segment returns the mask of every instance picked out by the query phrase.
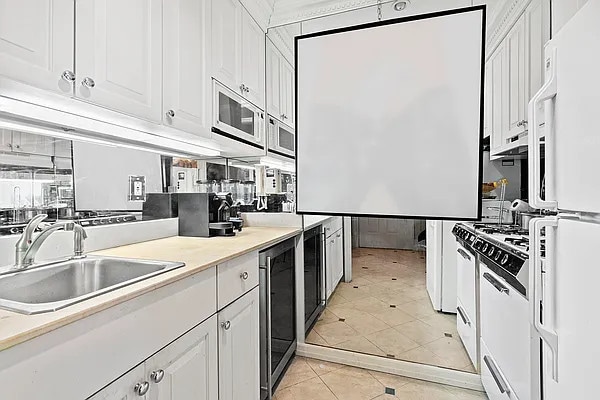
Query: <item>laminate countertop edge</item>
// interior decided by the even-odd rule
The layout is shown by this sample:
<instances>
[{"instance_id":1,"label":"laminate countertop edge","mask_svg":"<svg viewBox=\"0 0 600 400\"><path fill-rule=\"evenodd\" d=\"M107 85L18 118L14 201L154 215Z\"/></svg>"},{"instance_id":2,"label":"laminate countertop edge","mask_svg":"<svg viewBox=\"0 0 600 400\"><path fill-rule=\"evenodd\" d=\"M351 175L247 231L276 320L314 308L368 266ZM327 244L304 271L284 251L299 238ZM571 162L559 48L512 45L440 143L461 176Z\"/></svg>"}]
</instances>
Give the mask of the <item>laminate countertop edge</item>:
<instances>
[{"instance_id":1,"label":"laminate countertop edge","mask_svg":"<svg viewBox=\"0 0 600 400\"><path fill-rule=\"evenodd\" d=\"M302 233L302 228L270 228L257 227L253 228L244 228L244 235L240 234L247 242L251 235L261 236L262 240L257 237L256 242L246 247L235 246L236 237L228 238L193 238L173 237L149 241L92 252L91 255L110 256L171 261L186 262L185 266L81 302L57 311L33 315L27 315L0 309L0 351L7 349L55 330L127 301L211 268L251 252L266 249L276 244L296 236ZM162 258L155 256L161 251L156 249L159 244L176 244L180 241L184 247L196 244L209 245L227 245L227 241L231 241L232 253L223 252L205 256L205 260L193 265L185 261L183 255L180 260L166 255ZM152 249L152 257L144 255L149 253L143 249ZM202 253L201 245L195 250ZM134 256L136 252L140 252L138 256Z\"/></svg>"}]
</instances>

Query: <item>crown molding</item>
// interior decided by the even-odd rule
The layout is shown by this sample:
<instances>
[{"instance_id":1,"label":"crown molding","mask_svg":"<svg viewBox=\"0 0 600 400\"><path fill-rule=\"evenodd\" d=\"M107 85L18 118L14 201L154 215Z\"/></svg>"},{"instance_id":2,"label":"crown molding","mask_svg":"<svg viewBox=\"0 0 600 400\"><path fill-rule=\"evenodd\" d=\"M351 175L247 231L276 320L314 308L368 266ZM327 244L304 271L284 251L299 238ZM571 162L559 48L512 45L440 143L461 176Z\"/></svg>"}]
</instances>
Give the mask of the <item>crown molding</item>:
<instances>
[{"instance_id":1,"label":"crown molding","mask_svg":"<svg viewBox=\"0 0 600 400\"><path fill-rule=\"evenodd\" d=\"M314 0L308 3L304 0L278 0L275 4L269 26L272 27L298 22L312 18L335 14L346 11L372 6L377 4L377 0ZM383 3L387 3L392 0L384 0Z\"/></svg>"},{"instance_id":2,"label":"crown molding","mask_svg":"<svg viewBox=\"0 0 600 400\"><path fill-rule=\"evenodd\" d=\"M294 41L295 35L288 29L289 25L276 28L272 28L268 30L268 36L271 41L275 47L279 50L285 59L292 65L295 63L294 58Z\"/></svg>"},{"instance_id":3,"label":"crown molding","mask_svg":"<svg viewBox=\"0 0 600 400\"><path fill-rule=\"evenodd\" d=\"M269 25L269 21L273 12L273 6L272 1L266 0L239 0L254 19L257 22L264 32L266 32Z\"/></svg>"},{"instance_id":4,"label":"crown molding","mask_svg":"<svg viewBox=\"0 0 600 400\"><path fill-rule=\"evenodd\" d=\"M496 11L489 21L486 36L486 59L489 58L508 33L531 2L531 0L501 0L501 1L494 10Z\"/></svg>"}]
</instances>

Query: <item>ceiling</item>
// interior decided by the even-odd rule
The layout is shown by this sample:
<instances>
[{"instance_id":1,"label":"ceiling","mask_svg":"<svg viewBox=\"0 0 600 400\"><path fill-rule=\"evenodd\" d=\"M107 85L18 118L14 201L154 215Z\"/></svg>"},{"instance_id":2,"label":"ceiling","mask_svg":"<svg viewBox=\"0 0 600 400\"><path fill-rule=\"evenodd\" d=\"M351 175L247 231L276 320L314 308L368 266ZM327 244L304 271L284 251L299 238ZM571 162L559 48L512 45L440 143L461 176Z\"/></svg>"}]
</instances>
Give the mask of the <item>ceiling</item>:
<instances>
[{"instance_id":1,"label":"ceiling","mask_svg":"<svg viewBox=\"0 0 600 400\"><path fill-rule=\"evenodd\" d=\"M266 7L272 10L269 20L269 27L278 26L313 18L320 16L328 15L359 8L376 5L379 0L262 0ZM499 4L506 0L471 0L471 4L488 4L488 16L492 17ZM416 4L417 7L422 6L431 9L431 3L440 2L440 9L445 8L443 4L448 4L448 0L408 0L413 3L429 3L428 5L422 4ZM395 0L382 0L382 3L389 3ZM489 21L494 18L488 18Z\"/></svg>"}]
</instances>

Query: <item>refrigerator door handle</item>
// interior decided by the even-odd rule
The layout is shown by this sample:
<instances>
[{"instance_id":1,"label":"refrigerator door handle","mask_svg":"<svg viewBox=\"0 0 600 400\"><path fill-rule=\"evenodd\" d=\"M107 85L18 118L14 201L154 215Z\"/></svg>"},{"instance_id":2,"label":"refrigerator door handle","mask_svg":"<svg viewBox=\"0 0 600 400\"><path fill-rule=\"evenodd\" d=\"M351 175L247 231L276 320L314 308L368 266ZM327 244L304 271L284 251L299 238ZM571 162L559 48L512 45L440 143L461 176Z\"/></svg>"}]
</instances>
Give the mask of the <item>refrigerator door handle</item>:
<instances>
[{"instance_id":1,"label":"refrigerator door handle","mask_svg":"<svg viewBox=\"0 0 600 400\"><path fill-rule=\"evenodd\" d=\"M530 223L530 230L532 242L531 250L531 274L530 279L532 283L532 293L531 297L532 311L532 325L545 343L550 347L552 355L552 367L551 376L554 381L558 383L558 337L557 333L542 322L541 313L542 299L540 295L541 291L542 269L541 244L541 228L552 229L558 228L558 217L534 218ZM549 235L546 232L546 260L553 263L553 252L552 247L548 242ZM553 295L551 288L554 288L554 282L548 282L548 288L545 292L546 295ZM554 269L556 269L555 264L551 264Z\"/></svg>"},{"instance_id":2,"label":"refrigerator door handle","mask_svg":"<svg viewBox=\"0 0 600 400\"><path fill-rule=\"evenodd\" d=\"M548 199L548 190L545 191L546 200L541 198L541 168L540 133L537 108L546 101L554 98L557 94L556 49L553 49L551 57L546 58L546 68L549 69L549 78L531 100L528 105L529 131L528 137L529 181L529 201L531 206L535 208L556 210L558 206L557 201ZM545 144L546 148L546 154L552 158L551 142L553 133L547 128L552 124L546 124ZM549 122L553 120L553 115L546 115L545 119ZM547 165L552 165L552 162L547 158ZM550 175L551 171L546 170L546 175ZM551 179L546 179L546 184L552 181ZM550 106L549 110L553 112L554 108Z\"/></svg>"}]
</instances>

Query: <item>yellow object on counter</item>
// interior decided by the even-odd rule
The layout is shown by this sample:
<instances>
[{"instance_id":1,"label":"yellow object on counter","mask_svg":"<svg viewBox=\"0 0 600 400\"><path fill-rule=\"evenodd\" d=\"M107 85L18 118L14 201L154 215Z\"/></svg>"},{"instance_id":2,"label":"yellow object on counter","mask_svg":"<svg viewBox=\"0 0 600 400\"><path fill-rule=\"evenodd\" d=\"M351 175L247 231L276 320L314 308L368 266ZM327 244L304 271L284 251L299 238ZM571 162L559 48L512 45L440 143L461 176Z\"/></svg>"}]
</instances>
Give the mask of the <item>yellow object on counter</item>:
<instances>
[{"instance_id":1,"label":"yellow object on counter","mask_svg":"<svg viewBox=\"0 0 600 400\"><path fill-rule=\"evenodd\" d=\"M498 180L493 182L483 182L482 187L483 193L488 193L494 190L502 185L506 185L508 184L508 180L506 178L502 178Z\"/></svg>"}]
</instances>

